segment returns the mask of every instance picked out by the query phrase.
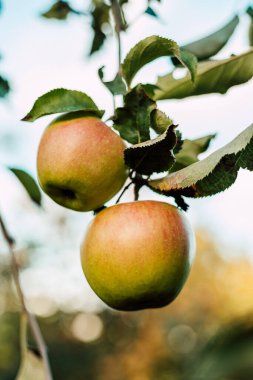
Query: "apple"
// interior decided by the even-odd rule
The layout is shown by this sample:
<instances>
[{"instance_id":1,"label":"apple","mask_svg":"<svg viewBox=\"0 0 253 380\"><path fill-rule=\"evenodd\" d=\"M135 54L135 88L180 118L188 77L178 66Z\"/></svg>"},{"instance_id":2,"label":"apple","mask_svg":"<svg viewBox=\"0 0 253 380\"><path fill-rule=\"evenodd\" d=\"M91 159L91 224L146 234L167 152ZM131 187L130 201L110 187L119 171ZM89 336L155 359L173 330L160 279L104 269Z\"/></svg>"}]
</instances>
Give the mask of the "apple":
<instances>
[{"instance_id":1,"label":"apple","mask_svg":"<svg viewBox=\"0 0 253 380\"><path fill-rule=\"evenodd\" d=\"M126 311L162 307L174 300L182 288L187 278L195 252L195 241L192 229L184 214L172 205L162 202L150 200L119 204L105 209L97 214L89 226L81 247L81 261L84 273L88 282L97 295L109 306L116 309Z\"/></svg>"},{"instance_id":2,"label":"apple","mask_svg":"<svg viewBox=\"0 0 253 380\"><path fill-rule=\"evenodd\" d=\"M122 139L97 117L93 115L88 115L83 112L72 112L56 118L46 129L43 134L39 145L37 159L37 169L39 182L43 190L57 203L65 207L78 211L89 211L97 209L114 196L122 187L128 175L127 169L124 163L124 157L123 152L126 147Z\"/></svg>"}]
</instances>

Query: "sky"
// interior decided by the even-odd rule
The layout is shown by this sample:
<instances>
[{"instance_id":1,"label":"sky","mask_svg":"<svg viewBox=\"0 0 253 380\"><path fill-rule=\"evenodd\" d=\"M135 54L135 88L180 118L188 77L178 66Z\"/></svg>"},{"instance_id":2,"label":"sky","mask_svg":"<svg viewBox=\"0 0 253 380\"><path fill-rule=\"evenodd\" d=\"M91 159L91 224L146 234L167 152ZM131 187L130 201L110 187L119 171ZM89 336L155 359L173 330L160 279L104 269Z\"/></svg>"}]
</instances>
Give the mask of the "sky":
<instances>
[{"instance_id":1,"label":"sky","mask_svg":"<svg viewBox=\"0 0 253 380\"><path fill-rule=\"evenodd\" d=\"M30 203L25 193L12 176L4 169L4 165L19 166L36 176L36 152L41 133L53 117L41 118L32 125L19 121L30 109L37 97L52 89L60 87L84 91L93 98L98 107L106 110L106 117L112 114L112 100L110 95L100 82L97 75L98 68L105 64L105 79L112 79L116 71L116 43L113 37L107 42L102 50L91 58L87 57L91 42L89 19L72 16L65 22L43 20L39 15L51 5L52 1L3 0L3 10L0 16L0 51L3 58L0 62L0 73L9 78L13 90L7 100L0 102L0 164L0 208L7 222L20 245L35 240L41 244L40 257L36 259L37 265L25 271L23 275L24 284L35 284L26 288L27 292L43 287L55 292L55 297L67 307L73 297L79 298L79 304L83 302L83 291L87 295L85 305L96 306L97 302L88 286L84 281L79 262L79 245L87 225L92 218L92 213L81 214L66 210L56 205L45 195L44 206L46 211L40 210ZM220 0L205 1L193 0L165 0L153 6L161 17L160 22L147 15L141 16L146 3L142 1L130 1L127 11L130 20L135 21L127 33L122 36L123 57L135 43L151 34L172 38L180 44L184 44L208 34L221 27L237 13L241 16L241 23L228 45L218 56L224 57L247 50L247 39L248 17L242 14L250 1ZM179 126L185 138L194 138L213 133L219 134L211 146L210 153L227 143L252 123L252 100L253 80L246 84L230 89L225 96L214 94L202 97L195 97L184 100L160 101L159 108L171 116ZM239 252L245 252L253 258L252 204L253 182L252 172L241 171L235 184L225 192L207 199L190 200L189 218L196 228L207 229L220 244L225 247L224 252L229 258ZM163 58L145 67L136 77L136 83L142 80L155 82L157 75L166 74L171 68L167 59ZM164 199L144 189L141 193L142 199ZM76 0L71 3L80 10L84 3L87 10L89 2ZM133 199L131 192L125 196L124 201ZM66 276L72 280L65 283Z\"/></svg>"}]
</instances>

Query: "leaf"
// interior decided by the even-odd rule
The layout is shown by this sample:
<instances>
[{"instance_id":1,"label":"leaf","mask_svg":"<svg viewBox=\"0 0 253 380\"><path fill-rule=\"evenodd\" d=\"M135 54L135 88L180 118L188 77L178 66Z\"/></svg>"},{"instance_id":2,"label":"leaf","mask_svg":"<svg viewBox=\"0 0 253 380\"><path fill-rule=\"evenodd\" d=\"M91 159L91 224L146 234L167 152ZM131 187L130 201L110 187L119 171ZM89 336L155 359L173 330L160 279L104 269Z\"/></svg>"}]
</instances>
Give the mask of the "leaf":
<instances>
[{"instance_id":1,"label":"leaf","mask_svg":"<svg viewBox=\"0 0 253 380\"><path fill-rule=\"evenodd\" d=\"M198 161L199 161L198 156L200 154L206 151L208 148L212 139L214 139L216 135L212 135L208 135L194 140L190 140L186 139L183 141L182 146L179 152L175 155L176 161L176 162L172 169L173 171L174 172L192 164Z\"/></svg>"},{"instance_id":2,"label":"leaf","mask_svg":"<svg viewBox=\"0 0 253 380\"><path fill-rule=\"evenodd\" d=\"M135 171L141 174L148 175L152 174L166 171L174 164L175 160L173 153L173 149L176 143L176 135L174 131L175 126L171 125L163 134L152 140L147 141L133 146L125 149L124 154L125 161L128 166Z\"/></svg>"},{"instance_id":3,"label":"leaf","mask_svg":"<svg viewBox=\"0 0 253 380\"><path fill-rule=\"evenodd\" d=\"M121 75L119 74L118 73L114 79L114 80L107 82L103 80L104 75L103 72L104 66L103 66L98 70L98 74L102 82L113 95L125 95L127 91L126 88L125 82L123 80Z\"/></svg>"},{"instance_id":4,"label":"leaf","mask_svg":"<svg viewBox=\"0 0 253 380\"><path fill-rule=\"evenodd\" d=\"M4 98L9 92L10 91L10 87L9 83L6 79L1 76L0 77L0 98Z\"/></svg>"},{"instance_id":5,"label":"leaf","mask_svg":"<svg viewBox=\"0 0 253 380\"><path fill-rule=\"evenodd\" d=\"M18 374L16 380L45 380L47 377L47 373L43 363L42 359L35 355L31 350L27 350L27 351L23 360Z\"/></svg>"},{"instance_id":6,"label":"leaf","mask_svg":"<svg viewBox=\"0 0 253 380\"><path fill-rule=\"evenodd\" d=\"M156 108L156 104L146 93L141 85L138 85L134 88L124 96L124 107L117 108L115 111L115 114L113 118L113 128L120 132L121 137L130 143L135 144L146 141L150 139L150 134L149 130L151 126L151 112Z\"/></svg>"},{"instance_id":7,"label":"leaf","mask_svg":"<svg viewBox=\"0 0 253 380\"><path fill-rule=\"evenodd\" d=\"M163 112L157 109L154 109L151 113L151 127L155 132L159 134L164 133L167 129L172 123L172 120Z\"/></svg>"},{"instance_id":8,"label":"leaf","mask_svg":"<svg viewBox=\"0 0 253 380\"><path fill-rule=\"evenodd\" d=\"M22 120L32 122L41 117L47 115L58 113L70 112L79 111L86 111L95 113L97 116L102 117L104 111L99 110L91 98L86 94L78 91L72 90L62 89L55 89L43 95L37 99L33 106L31 110Z\"/></svg>"},{"instance_id":9,"label":"leaf","mask_svg":"<svg viewBox=\"0 0 253 380\"><path fill-rule=\"evenodd\" d=\"M152 8L149 6L148 6L145 11L144 13L145 13L153 17L158 18L158 17L157 13L152 9L154 8Z\"/></svg>"},{"instance_id":10,"label":"leaf","mask_svg":"<svg viewBox=\"0 0 253 380\"><path fill-rule=\"evenodd\" d=\"M158 192L169 196L176 194L195 198L209 196L223 191L232 185L235 181L240 168L253 170L253 123L231 142L201 161L197 162L167 176L161 179L149 181L149 187Z\"/></svg>"},{"instance_id":11,"label":"leaf","mask_svg":"<svg viewBox=\"0 0 253 380\"><path fill-rule=\"evenodd\" d=\"M36 353L32 350L27 347L27 319L22 314L21 319L21 332L20 339L22 354L22 361L17 376L15 380L44 380L48 378L48 375L45 366L41 357Z\"/></svg>"},{"instance_id":12,"label":"leaf","mask_svg":"<svg viewBox=\"0 0 253 380\"><path fill-rule=\"evenodd\" d=\"M248 35L249 39L249 42L250 46L253 46L253 9L252 7L248 7L247 12L247 13L250 17L250 22Z\"/></svg>"},{"instance_id":13,"label":"leaf","mask_svg":"<svg viewBox=\"0 0 253 380\"><path fill-rule=\"evenodd\" d=\"M218 93L225 94L230 87L247 82L253 75L253 48L245 53L237 56L233 56L227 59L203 62L198 65L195 82L192 83L189 75L181 79L175 79L171 73L159 78L156 84L159 88L155 93L154 99L158 100L167 99L172 99L176 98L179 99L187 97L211 93Z\"/></svg>"},{"instance_id":14,"label":"leaf","mask_svg":"<svg viewBox=\"0 0 253 380\"><path fill-rule=\"evenodd\" d=\"M219 52L226 44L232 35L235 29L239 23L239 17L236 15L232 20L223 27L214 33L206 37L188 44L181 47L181 49L191 53L195 55L199 61L205 60L213 56Z\"/></svg>"},{"instance_id":15,"label":"leaf","mask_svg":"<svg viewBox=\"0 0 253 380\"><path fill-rule=\"evenodd\" d=\"M42 197L41 194L39 187L33 177L25 171L21 169L8 167L10 168L7 168L13 173L23 186L32 200L34 202L38 205L41 206Z\"/></svg>"},{"instance_id":16,"label":"leaf","mask_svg":"<svg viewBox=\"0 0 253 380\"><path fill-rule=\"evenodd\" d=\"M49 10L41 14L42 17L50 19L65 20L66 20L69 14L73 13L77 14L81 14L81 13L75 10L70 6L68 2L60 0L58 1L56 1L49 9Z\"/></svg>"},{"instance_id":17,"label":"leaf","mask_svg":"<svg viewBox=\"0 0 253 380\"><path fill-rule=\"evenodd\" d=\"M178 46L175 41L167 39L162 37L156 36L151 36L142 40L138 43L130 50L125 59L122 65L122 69L123 75L126 80L127 84L130 85L135 75L142 67L156 59L165 56L173 56L177 57L182 64L186 67L186 63L182 60L180 50ZM194 77L194 73L192 68L193 66L192 64L189 66L187 66L191 72L192 77Z\"/></svg>"},{"instance_id":18,"label":"leaf","mask_svg":"<svg viewBox=\"0 0 253 380\"><path fill-rule=\"evenodd\" d=\"M103 30L105 26L109 26L110 24L110 16L109 12L110 10L110 6L109 6L102 1L101 0L99 1L93 1L94 8L91 13L92 21L92 28L94 32L94 35L91 48L89 55L91 55L97 51L101 48L106 38L106 35Z\"/></svg>"}]
</instances>

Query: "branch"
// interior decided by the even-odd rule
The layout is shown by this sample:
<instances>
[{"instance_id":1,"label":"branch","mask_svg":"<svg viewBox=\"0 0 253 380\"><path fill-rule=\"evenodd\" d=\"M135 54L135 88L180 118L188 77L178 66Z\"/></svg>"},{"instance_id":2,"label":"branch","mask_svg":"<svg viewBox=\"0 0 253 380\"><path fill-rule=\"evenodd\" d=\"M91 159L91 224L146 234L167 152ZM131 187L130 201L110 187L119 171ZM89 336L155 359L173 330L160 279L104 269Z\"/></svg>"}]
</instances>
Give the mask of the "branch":
<instances>
[{"instance_id":1,"label":"branch","mask_svg":"<svg viewBox=\"0 0 253 380\"><path fill-rule=\"evenodd\" d=\"M0 225L4 239L5 239L8 246L11 259L12 272L16 288L21 305L22 309L22 312L26 315L31 328L32 333L37 344L39 352L44 363L45 368L47 373L47 377L46 380L53 380L49 362L45 343L39 326L37 321L34 315L30 313L26 306L25 302L25 298L21 287L20 280L19 267L16 258L14 249L15 245L15 241L11 235L10 235L2 218L0 214Z\"/></svg>"},{"instance_id":2,"label":"branch","mask_svg":"<svg viewBox=\"0 0 253 380\"><path fill-rule=\"evenodd\" d=\"M118 71L120 74L121 70L121 66L122 54L121 49L122 51L121 44L121 39L120 32L126 30L126 25L125 21L123 17L122 11L119 3L118 0L111 0L111 7L114 20L115 24L115 30L117 38L118 46L118 67L119 67Z\"/></svg>"}]
</instances>

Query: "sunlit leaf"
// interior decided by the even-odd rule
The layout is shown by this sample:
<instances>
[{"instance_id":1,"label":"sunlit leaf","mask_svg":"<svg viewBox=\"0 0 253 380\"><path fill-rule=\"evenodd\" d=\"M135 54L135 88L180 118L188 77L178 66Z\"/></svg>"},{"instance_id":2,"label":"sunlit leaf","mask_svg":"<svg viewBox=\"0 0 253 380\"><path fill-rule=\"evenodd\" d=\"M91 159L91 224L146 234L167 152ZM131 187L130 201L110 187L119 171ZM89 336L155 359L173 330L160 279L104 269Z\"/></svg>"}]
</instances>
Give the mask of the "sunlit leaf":
<instances>
[{"instance_id":1,"label":"sunlit leaf","mask_svg":"<svg viewBox=\"0 0 253 380\"><path fill-rule=\"evenodd\" d=\"M23 186L27 192L29 196L36 204L40 206L42 198L41 193L39 187L33 177L25 171L21 169L11 167L7 168L12 172Z\"/></svg>"},{"instance_id":2,"label":"sunlit leaf","mask_svg":"<svg viewBox=\"0 0 253 380\"><path fill-rule=\"evenodd\" d=\"M41 117L47 115L58 113L72 112L79 111L85 111L92 112L102 118L104 111L99 110L91 98L86 94L82 92L72 90L62 89L55 89L38 98L34 104L31 110L22 120L32 122Z\"/></svg>"},{"instance_id":3,"label":"sunlit leaf","mask_svg":"<svg viewBox=\"0 0 253 380\"><path fill-rule=\"evenodd\" d=\"M169 195L177 194L196 198L213 195L225 190L235 182L238 172L241 168L253 171L253 123L231 142L204 159L200 161L188 166L161 179L150 181L149 184L150 188L162 194Z\"/></svg>"},{"instance_id":4,"label":"sunlit leaf","mask_svg":"<svg viewBox=\"0 0 253 380\"><path fill-rule=\"evenodd\" d=\"M130 50L125 59L122 66L123 75L126 80L127 84L130 85L133 79L136 74L142 67L156 59L165 56L174 56L178 58L183 65L188 67L193 78L196 68L191 61L189 65L189 59L185 63L182 58L180 50L178 46L175 41L165 38L157 36L151 36L142 40L138 43Z\"/></svg>"},{"instance_id":5,"label":"sunlit leaf","mask_svg":"<svg viewBox=\"0 0 253 380\"><path fill-rule=\"evenodd\" d=\"M151 116L151 127L155 132L159 134L164 133L167 129L172 123L172 120L163 112L157 109L156 109L152 111Z\"/></svg>"},{"instance_id":6,"label":"sunlit leaf","mask_svg":"<svg viewBox=\"0 0 253 380\"><path fill-rule=\"evenodd\" d=\"M183 78L179 79L175 79L172 73L158 78L156 85L160 88L154 92L155 94L154 99L159 100L164 99L183 98L191 96L212 93L218 93L225 94L230 87L244 83L253 77L253 48L245 53L235 56L233 56L227 59L203 62L198 65L195 82L193 84L188 74Z\"/></svg>"},{"instance_id":7,"label":"sunlit leaf","mask_svg":"<svg viewBox=\"0 0 253 380\"><path fill-rule=\"evenodd\" d=\"M239 17L235 16L230 22L220 29L214 33L206 37L188 44L181 47L181 49L192 53L196 56L199 61L205 60L213 56L219 52L226 44L232 35L235 29L239 23Z\"/></svg>"},{"instance_id":8,"label":"sunlit leaf","mask_svg":"<svg viewBox=\"0 0 253 380\"><path fill-rule=\"evenodd\" d=\"M166 171L174 164L175 160L173 153L173 149L176 143L176 135L174 131L175 126L172 125L162 134L158 137L152 140L147 141L133 146L126 149L124 153L125 161L128 166L135 171L141 174L147 175L151 175L153 173L157 173Z\"/></svg>"},{"instance_id":9,"label":"sunlit leaf","mask_svg":"<svg viewBox=\"0 0 253 380\"><path fill-rule=\"evenodd\" d=\"M215 136L216 135L208 135L194 140L184 139L180 151L175 155L176 161L175 165L173 166L172 171L176 171L179 170L196 162L199 161L198 157L199 155L207 150L209 146L211 141Z\"/></svg>"}]
</instances>

